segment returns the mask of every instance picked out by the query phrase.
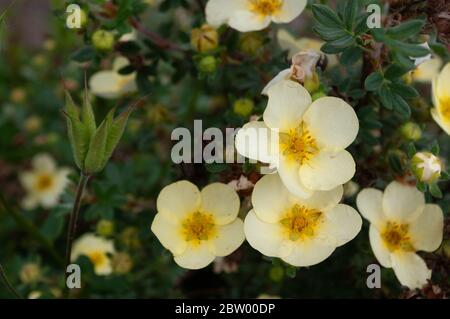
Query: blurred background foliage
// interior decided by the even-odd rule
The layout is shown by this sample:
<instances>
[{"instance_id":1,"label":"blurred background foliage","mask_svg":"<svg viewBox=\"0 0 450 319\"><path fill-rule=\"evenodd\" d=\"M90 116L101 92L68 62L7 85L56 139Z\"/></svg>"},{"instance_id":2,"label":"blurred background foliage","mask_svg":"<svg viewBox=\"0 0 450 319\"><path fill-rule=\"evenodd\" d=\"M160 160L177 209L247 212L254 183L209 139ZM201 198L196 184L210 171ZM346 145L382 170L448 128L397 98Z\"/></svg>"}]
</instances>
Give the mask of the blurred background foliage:
<instances>
[{"instance_id":1,"label":"blurred background foliage","mask_svg":"<svg viewBox=\"0 0 450 319\"><path fill-rule=\"evenodd\" d=\"M450 193L448 184L442 183L443 199L434 199L427 193L427 198L440 204L447 219L443 245L437 252L423 255L433 272L433 283L417 292L402 290L391 269L382 269L382 289L368 289L366 266L377 262L368 243L368 223L355 240L335 251L331 257L314 267L295 269L279 261L263 257L246 243L233 254L202 270L188 271L178 267L149 229L155 212L155 199L163 186L180 179L187 179L202 187L215 180L228 183L244 175L254 183L260 178L253 164L173 164L170 158L172 130L177 127L193 128L193 119L203 119L203 127L240 127L248 121L250 115L261 115L267 100L260 93L265 84L280 71L289 66L288 52L280 47L276 39L278 29L287 29L297 38L319 36L313 32L313 14L309 9L288 26L274 25L263 31L243 35L224 26L219 31L219 46L207 52L197 52L191 45L191 30L205 24L204 9L206 0L154 0L18 1L10 9L1 25L0 48L0 178L2 201L0 208L0 260L13 284L24 297L61 298L64 280L61 259L64 251L67 218L73 202L77 176L66 132L65 122L61 112L64 106L64 87L80 102L85 80L101 69L110 69L115 57L122 56L128 59L130 65L120 70L123 75L135 72L138 92L113 99L91 97L95 112L101 119L113 106L121 110L141 97L123 138L106 169L91 180L83 204L77 234L93 232L113 240L117 251L127 258L116 264L114 274L107 276L96 276L88 258L81 257L83 288L74 292L74 297L147 298L209 297L255 298L261 295L278 296L282 298L350 298L441 297L449 292L449 225ZM374 70L368 69L362 52L349 52L356 55L355 63L325 68L321 76L321 92L344 98L356 107L361 124L360 136L350 150L357 161L357 174L353 180L361 187L373 186L382 188L393 179L407 176L408 148L410 143L397 129L410 118L419 124L425 134L414 143L418 151L439 143L442 157L449 159L450 139L431 120L427 110L431 104L429 84L414 85L420 94L408 102L413 112L393 112L364 90L364 79ZM43 152L51 154L59 166L72 167L71 182L55 208L25 210L19 205L26 193L17 179L20 173L29 169L32 156ZM425 17L427 21L424 33L434 34L437 52L448 60L449 31L444 23L434 19L431 9L417 4L431 1L390 1L391 6L383 21L384 26L395 20ZM86 14L86 23L81 30L67 29L65 7L70 3L79 3ZM98 29L112 33L114 40L106 49L92 39ZM249 190L241 190L242 214L249 210ZM236 108L236 101L243 98L252 100L250 111ZM355 207L355 192L349 192L344 201ZM135 33L133 40L119 42L121 35ZM328 3L334 8L335 1L310 1L310 3ZM0 297L12 297L1 286ZM0 4L3 11L11 1L2 0Z\"/></svg>"}]
</instances>

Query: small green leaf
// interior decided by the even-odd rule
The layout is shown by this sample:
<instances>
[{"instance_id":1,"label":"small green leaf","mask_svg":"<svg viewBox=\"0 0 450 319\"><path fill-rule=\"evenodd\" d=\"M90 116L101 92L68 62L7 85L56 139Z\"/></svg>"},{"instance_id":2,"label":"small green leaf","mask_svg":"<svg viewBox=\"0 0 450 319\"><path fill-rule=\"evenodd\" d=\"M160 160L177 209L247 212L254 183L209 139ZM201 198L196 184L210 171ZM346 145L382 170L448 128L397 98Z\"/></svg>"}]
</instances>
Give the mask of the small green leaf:
<instances>
[{"instance_id":1,"label":"small green leaf","mask_svg":"<svg viewBox=\"0 0 450 319\"><path fill-rule=\"evenodd\" d=\"M428 49L422 46L416 44L412 44L404 43L399 41L395 41L395 44L392 46L395 48L400 52L408 56L413 58L418 57L423 57L429 54L430 52Z\"/></svg>"},{"instance_id":2,"label":"small green leaf","mask_svg":"<svg viewBox=\"0 0 450 319\"><path fill-rule=\"evenodd\" d=\"M80 169L84 169L84 160L87 153L90 141L90 137L89 132L85 125L77 118L72 114L64 112L67 121L68 135L74 157L75 163Z\"/></svg>"},{"instance_id":3,"label":"small green leaf","mask_svg":"<svg viewBox=\"0 0 450 319\"><path fill-rule=\"evenodd\" d=\"M355 22L355 18L356 18L359 7L358 0L347 0L345 6L343 19L346 27L349 31L352 28Z\"/></svg>"},{"instance_id":4,"label":"small green leaf","mask_svg":"<svg viewBox=\"0 0 450 319\"><path fill-rule=\"evenodd\" d=\"M106 146L108 131L109 122L105 119L100 125L95 134L91 140L89 145L89 149L86 156L84 168L84 174L88 175L99 172L102 168Z\"/></svg>"},{"instance_id":5,"label":"small green leaf","mask_svg":"<svg viewBox=\"0 0 450 319\"><path fill-rule=\"evenodd\" d=\"M387 85L383 85L379 88L378 93L378 94L382 103L382 104L386 109L391 110L393 109L394 98L392 93Z\"/></svg>"},{"instance_id":6,"label":"small green leaf","mask_svg":"<svg viewBox=\"0 0 450 319\"><path fill-rule=\"evenodd\" d=\"M442 198L443 196L442 192L437 183L435 183L430 185L429 186L429 190L432 196L436 198Z\"/></svg>"},{"instance_id":7,"label":"small green leaf","mask_svg":"<svg viewBox=\"0 0 450 319\"><path fill-rule=\"evenodd\" d=\"M436 156L439 156L440 150L440 146L437 140L435 140L432 142L431 149L431 153Z\"/></svg>"},{"instance_id":8,"label":"small green leaf","mask_svg":"<svg viewBox=\"0 0 450 319\"><path fill-rule=\"evenodd\" d=\"M392 80L398 79L399 78L406 74L409 70L403 66L393 63L395 64L391 64L386 70L384 74L385 78Z\"/></svg>"},{"instance_id":9,"label":"small green leaf","mask_svg":"<svg viewBox=\"0 0 450 319\"><path fill-rule=\"evenodd\" d=\"M397 94L406 99L410 99L415 98L419 96L419 93L412 87L400 82L395 82L390 85L393 92L397 93Z\"/></svg>"},{"instance_id":10,"label":"small green leaf","mask_svg":"<svg viewBox=\"0 0 450 319\"><path fill-rule=\"evenodd\" d=\"M376 91L380 88L383 83L384 79L382 74L379 72L373 72L366 78L365 83L365 89L369 91Z\"/></svg>"},{"instance_id":11,"label":"small green leaf","mask_svg":"<svg viewBox=\"0 0 450 319\"><path fill-rule=\"evenodd\" d=\"M404 40L409 38L419 33L422 29L425 24L425 20L411 20L404 22L397 26L388 29L386 33L388 36L394 39L400 40Z\"/></svg>"},{"instance_id":12,"label":"small green leaf","mask_svg":"<svg viewBox=\"0 0 450 319\"><path fill-rule=\"evenodd\" d=\"M341 29L326 27L322 25L317 25L313 27L313 31L319 35L322 39L328 41L332 41L343 37L349 34L345 30Z\"/></svg>"},{"instance_id":13,"label":"small green leaf","mask_svg":"<svg viewBox=\"0 0 450 319\"><path fill-rule=\"evenodd\" d=\"M329 42L327 44L337 48L341 48L343 49L347 48L355 43L355 39L350 35L347 35L343 37Z\"/></svg>"},{"instance_id":14,"label":"small green leaf","mask_svg":"<svg viewBox=\"0 0 450 319\"><path fill-rule=\"evenodd\" d=\"M410 117L411 115L411 110L409 105L400 95L393 93L392 94L392 98L394 109L396 112L404 118L406 119Z\"/></svg>"},{"instance_id":15,"label":"small green leaf","mask_svg":"<svg viewBox=\"0 0 450 319\"><path fill-rule=\"evenodd\" d=\"M348 66L352 65L357 62L359 61L362 56L362 50L358 47L351 47L349 48L348 48L342 53L340 57L340 61L343 65Z\"/></svg>"},{"instance_id":16,"label":"small green leaf","mask_svg":"<svg viewBox=\"0 0 450 319\"><path fill-rule=\"evenodd\" d=\"M95 57L96 53L94 49L90 46L87 46L80 49L71 55L71 59L75 61L80 63L87 62L91 60Z\"/></svg>"},{"instance_id":17,"label":"small green leaf","mask_svg":"<svg viewBox=\"0 0 450 319\"><path fill-rule=\"evenodd\" d=\"M427 184L423 182L418 182L416 186L418 190L422 192L423 193L425 193L427 190Z\"/></svg>"},{"instance_id":18,"label":"small green leaf","mask_svg":"<svg viewBox=\"0 0 450 319\"><path fill-rule=\"evenodd\" d=\"M81 119L87 128L90 136L91 138L95 133L97 128L96 126L96 122L95 117L92 106L89 100L87 87L86 86L85 91L83 105L81 111Z\"/></svg>"},{"instance_id":19,"label":"small green leaf","mask_svg":"<svg viewBox=\"0 0 450 319\"><path fill-rule=\"evenodd\" d=\"M413 142L412 142L407 145L407 153L409 158L412 158L417 152L416 148Z\"/></svg>"},{"instance_id":20,"label":"small green leaf","mask_svg":"<svg viewBox=\"0 0 450 319\"><path fill-rule=\"evenodd\" d=\"M322 25L327 27L338 28L342 29L344 27L342 22L338 16L332 9L325 5L318 4L314 4L312 7L313 14L315 19Z\"/></svg>"}]
</instances>

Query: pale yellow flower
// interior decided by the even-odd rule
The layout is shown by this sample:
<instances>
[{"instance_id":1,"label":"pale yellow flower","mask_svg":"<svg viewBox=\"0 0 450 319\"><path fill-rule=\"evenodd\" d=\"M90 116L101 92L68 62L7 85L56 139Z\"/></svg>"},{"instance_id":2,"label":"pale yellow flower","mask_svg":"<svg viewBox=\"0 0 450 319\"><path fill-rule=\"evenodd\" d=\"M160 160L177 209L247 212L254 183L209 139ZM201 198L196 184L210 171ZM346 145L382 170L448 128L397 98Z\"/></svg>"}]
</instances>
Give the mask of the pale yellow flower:
<instances>
[{"instance_id":1,"label":"pale yellow flower","mask_svg":"<svg viewBox=\"0 0 450 319\"><path fill-rule=\"evenodd\" d=\"M255 31L265 29L272 21L276 23L289 23L302 13L307 3L307 0L209 0L206 6L206 18L209 24L215 27L218 27L223 24L227 24L231 27L241 32Z\"/></svg>"},{"instance_id":2,"label":"pale yellow flower","mask_svg":"<svg viewBox=\"0 0 450 319\"><path fill-rule=\"evenodd\" d=\"M296 82L288 80L282 80L269 87L268 91L269 101L263 116L264 121L256 121L248 123L238 132L235 143L237 151L245 157L267 163L272 167L277 169L284 184L290 191L298 196L306 198L312 195L314 191L329 191L347 182L355 175L355 163L351 154L345 150L356 138L359 127L358 117L352 107L343 100L335 97L326 97L320 98L313 102L310 95L305 88Z\"/></svg>"},{"instance_id":3,"label":"pale yellow flower","mask_svg":"<svg viewBox=\"0 0 450 319\"><path fill-rule=\"evenodd\" d=\"M441 57L430 54L425 56L417 58L413 58L416 67L411 73L411 77L413 81L419 82L428 83L432 82L434 78L438 75L440 70L443 63ZM421 46L429 50L431 50L427 42L424 42Z\"/></svg>"},{"instance_id":4,"label":"pale yellow flower","mask_svg":"<svg viewBox=\"0 0 450 319\"><path fill-rule=\"evenodd\" d=\"M119 57L114 60L112 70L103 70L96 73L91 76L89 83L91 93L97 96L108 99L114 99L133 92L137 91L137 86L135 82L136 74L135 72L126 75L122 75L118 73L120 69L128 65L128 60L123 57Z\"/></svg>"},{"instance_id":5,"label":"pale yellow flower","mask_svg":"<svg viewBox=\"0 0 450 319\"><path fill-rule=\"evenodd\" d=\"M416 252L420 250L430 252L435 250L441 245L443 234L443 211L438 205L425 203L424 195L414 187L401 184L394 181L387 186L384 193L377 189L369 188L362 190L357 196L357 205L360 212L370 223L369 238L373 252L379 262L383 267L392 268L401 284L411 289L420 288L431 278L431 273L424 261Z\"/></svg>"},{"instance_id":6,"label":"pale yellow flower","mask_svg":"<svg viewBox=\"0 0 450 319\"><path fill-rule=\"evenodd\" d=\"M329 257L336 248L350 241L359 233L362 223L361 218L355 209L347 205L339 204L343 194L342 185L331 192L316 192L308 199L303 199L290 193L283 184L278 174L271 174L263 177L255 186L252 196L253 210L248 213L245 222L244 229L247 240L253 248L270 257L277 257L292 265L305 267L317 264Z\"/></svg>"},{"instance_id":7,"label":"pale yellow flower","mask_svg":"<svg viewBox=\"0 0 450 319\"><path fill-rule=\"evenodd\" d=\"M115 252L114 244L112 240L109 240L95 235L88 232L79 238L74 242L71 257L71 261L75 262L79 256L85 256L89 258L92 263L94 267L94 272L98 275L107 275L111 274L113 270L111 261L111 257Z\"/></svg>"},{"instance_id":8,"label":"pale yellow flower","mask_svg":"<svg viewBox=\"0 0 450 319\"><path fill-rule=\"evenodd\" d=\"M21 205L26 209L33 209L40 205L41 205L45 208L51 208L56 206L62 193L63 193L69 182L68 175L71 171L67 168L57 168L54 160L47 154L39 154L32 159L32 170L20 174L19 178L23 187L28 192Z\"/></svg>"},{"instance_id":9,"label":"pale yellow flower","mask_svg":"<svg viewBox=\"0 0 450 319\"><path fill-rule=\"evenodd\" d=\"M180 181L164 187L157 198L157 213L150 228L157 237L163 246L173 254L175 262L181 267L189 269L199 269L207 266L214 260L216 256L221 257L227 256L237 249L244 242L243 222L237 217L239 210L240 202L237 193L229 186L219 183L214 183L207 186L200 191L195 185L187 181Z\"/></svg>"},{"instance_id":10,"label":"pale yellow flower","mask_svg":"<svg viewBox=\"0 0 450 319\"><path fill-rule=\"evenodd\" d=\"M432 95L435 108L431 109L431 114L433 118L436 122L446 133L450 135L450 63L447 63L439 75L434 78L432 84Z\"/></svg>"}]
</instances>

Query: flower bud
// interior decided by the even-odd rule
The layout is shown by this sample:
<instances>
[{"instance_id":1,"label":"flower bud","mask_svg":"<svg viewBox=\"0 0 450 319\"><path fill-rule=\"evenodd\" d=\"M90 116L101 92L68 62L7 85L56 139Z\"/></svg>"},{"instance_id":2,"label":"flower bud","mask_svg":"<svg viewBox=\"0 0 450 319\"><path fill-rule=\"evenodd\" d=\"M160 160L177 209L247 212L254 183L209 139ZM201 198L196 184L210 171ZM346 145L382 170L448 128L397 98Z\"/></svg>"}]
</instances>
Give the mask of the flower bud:
<instances>
[{"instance_id":1,"label":"flower bud","mask_svg":"<svg viewBox=\"0 0 450 319\"><path fill-rule=\"evenodd\" d=\"M316 72L313 72L311 77L306 77L304 84L305 89L309 92L312 93L316 92L319 89L320 85L320 80Z\"/></svg>"},{"instance_id":2,"label":"flower bud","mask_svg":"<svg viewBox=\"0 0 450 319\"><path fill-rule=\"evenodd\" d=\"M422 135L422 131L419 125L413 122L408 122L401 126L400 131L401 135L406 139L409 140L416 141L420 139Z\"/></svg>"},{"instance_id":3,"label":"flower bud","mask_svg":"<svg viewBox=\"0 0 450 319\"><path fill-rule=\"evenodd\" d=\"M18 87L13 89L12 90L10 94L10 99L12 103L18 104L23 103L26 99L26 91L22 88Z\"/></svg>"},{"instance_id":4,"label":"flower bud","mask_svg":"<svg viewBox=\"0 0 450 319\"><path fill-rule=\"evenodd\" d=\"M254 103L251 99L244 98L240 99L239 99L234 102L233 109L234 113L235 113L243 117L248 117L251 113L252 112L254 107Z\"/></svg>"},{"instance_id":5,"label":"flower bud","mask_svg":"<svg viewBox=\"0 0 450 319\"><path fill-rule=\"evenodd\" d=\"M411 168L412 172L417 179L421 182L429 184L436 182L439 178L441 174L442 168L442 164L439 158L429 152L417 152L411 160Z\"/></svg>"},{"instance_id":6,"label":"flower bud","mask_svg":"<svg viewBox=\"0 0 450 319\"><path fill-rule=\"evenodd\" d=\"M102 236L109 236L113 234L114 230L114 224L112 221L103 219L97 223L96 228L97 233Z\"/></svg>"},{"instance_id":7,"label":"flower bud","mask_svg":"<svg viewBox=\"0 0 450 319\"><path fill-rule=\"evenodd\" d=\"M215 57L213 56L205 56L199 61L198 65L198 69L203 73L205 73L210 74L215 72L217 68L217 61Z\"/></svg>"},{"instance_id":8,"label":"flower bud","mask_svg":"<svg viewBox=\"0 0 450 319\"><path fill-rule=\"evenodd\" d=\"M28 284L33 283L39 280L41 276L41 271L39 265L35 263L27 263L22 266L22 267L19 275L20 279L23 283Z\"/></svg>"},{"instance_id":9,"label":"flower bud","mask_svg":"<svg viewBox=\"0 0 450 319\"><path fill-rule=\"evenodd\" d=\"M109 31L103 30L102 31L101 29L94 32L91 39L94 46L97 50L102 51L109 51L113 49L115 43L115 39L113 33Z\"/></svg>"},{"instance_id":10,"label":"flower bud","mask_svg":"<svg viewBox=\"0 0 450 319\"><path fill-rule=\"evenodd\" d=\"M263 46L263 38L261 34L257 32L249 32L243 34L239 42L239 49L244 53L251 56L256 54L261 47Z\"/></svg>"},{"instance_id":11,"label":"flower bud","mask_svg":"<svg viewBox=\"0 0 450 319\"><path fill-rule=\"evenodd\" d=\"M205 52L210 51L218 47L218 33L216 29L212 27L207 24L203 24L200 28L196 28L191 31L191 44L194 49L198 52Z\"/></svg>"},{"instance_id":12,"label":"flower bud","mask_svg":"<svg viewBox=\"0 0 450 319\"><path fill-rule=\"evenodd\" d=\"M114 254L113 258L112 259L112 264L114 272L120 274L124 274L129 273L133 266L133 262L130 256L126 253L119 252L119 253Z\"/></svg>"}]
</instances>

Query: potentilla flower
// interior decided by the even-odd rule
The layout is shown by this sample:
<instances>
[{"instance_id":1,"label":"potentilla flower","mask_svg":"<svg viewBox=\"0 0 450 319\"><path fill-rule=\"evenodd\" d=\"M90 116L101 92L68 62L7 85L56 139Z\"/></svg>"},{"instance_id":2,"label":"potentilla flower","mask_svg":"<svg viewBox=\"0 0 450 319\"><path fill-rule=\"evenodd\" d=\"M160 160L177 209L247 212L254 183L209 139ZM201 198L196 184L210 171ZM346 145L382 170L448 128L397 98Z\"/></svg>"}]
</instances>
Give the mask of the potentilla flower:
<instances>
[{"instance_id":1,"label":"potentilla flower","mask_svg":"<svg viewBox=\"0 0 450 319\"><path fill-rule=\"evenodd\" d=\"M137 87L135 81L136 74L135 72L125 75L119 74L118 71L129 64L127 59L123 57L117 57L114 61L112 70L104 70L97 72L90 77L89 84L91 93L97 96L107 99L114 99L136 91Z\"/></svg>"},{"instance_id":2,"label":"potentilla flower","mask_svg":"<svg viewBox=\"0 0 450 319\"><path fill-rule=\"evenodd\" d=\"M438 205L425 203L424 195L414 187L401 184L394 181L387 186L384 193L379 190L371 188L364 189L358 194L357 205L360 212L370 223L369 238L373 252L379 262L383 267L392 268L401 284L411 289L420 288L431 278L431 270L427 268L423 259L417 255L416 251L423 251L432 252L441 245L443 233L443 211Z\"/></svg>"},{"instance_id":3,"label":"potentilla flower","mask_svg":"<svg viewBox=\"0 0 450 319\"><path fill-rule=\"evenodd\" d=\"M442 168L442 163L440 159L432 153L428 152L418 152L412 157L411 162L411 169L413 173L418 180L422 182L428 183L428 184L436 182L439 178L441 174Z\"/></svg>"},{"instance_id":4,"label":"potentilla flower","mask_svg":"<svg viewBox=\"0 0 450 319\"><path fill-rule=\"evenodd\" d=\"M343 194L342 185L331 192L316 192L307 200L294 195L286 189L278 174L271 174L263 177L255 186L252 196L253 210L248 213L245 222L244 229L247 240L253 248L270 257L277 257L294 266L309 266L317 264L329 257L336 248L350 241L359 233L363 221L356 210L347 205L339 204Z\"/></svg>"},{"instance_id":5,"label":"potentilla flower","mask_svg":"<svg viewBox=\"0 0 450 319\"><path fill-rule=\"evenodd\" d=\"M355 163L351 154L345 150L354 140L357 136L359 125L357 117L352 107L343 100L335 97L326 97L320 98L313 102L310 95L305 88L296 82L288 80L282 80L269 87L268 91L269 101L263 116L264 121L258 121L247 123L238 133L236 137L236 148L239 153L248 158L266 163L277 169L283 182L290 191L298 196L306 198L312 195L314 191L329 191L350 180L355 172Z\"/></svg>"},{"instance_id":6,"label":"potentilla flower","mask_svg":"<svg viewBox=\"0 0 450 319\"><path fill-rule=\"evenodd\" d=\"M435 77L432 84L432 92L433 100L435 108L431 109L431 114L433 118L438 124L446 133L450 135L450 74L450 63L447 64L438 76Z\"/></svg>"},{"instance_id":7,"label":"potentilla flower","mask_svg":"<svg viewBox=\"0 0 450 319\"><path fill-rule=\"evenodd\" d=\"M57 205L60 197L69 183L68 175L71 171L67 168L57 168L55 161L47 154L39 154L34 157L32 161L32 170L20 174L19 178L23 187L28 192L21 205L26 209L33 209L40 205L41 205L45 208L51 208Z\"/></svg>"},{"instance_id":8,"label":"potentilla flower","mask_svg":"<svg viewBox=\"0 0 450 319\"><path fill-rule=\"evenodd\" d=\"M157 213L150 228L157 237L163 246L173 254L175 262L181 267L189 269L198 269L208 266L217 256L222 257L229 255L239 247L244 240L243 223L237 216L239 211L240 202L237 193L230 187L221 183L214 183L207 186L201 191L193 184L187 181L180 181L164 187L157 198Z\"/></svg>"},{"instance_id":9,"label":"potentilla flower","mask_svg":"<svg viewBox=\"0 0 450 319\"><path fill-rule=\"evenodd\" d=\"M255 31L265 29L272 21L276 23L289 23L302 13L307 3L307 0L209 0L206 6L206 18L209 24L213 26L218 27L223 24L227 24L231 27L241 32Z\"/></svg>"},{"instance_id":10,"label":"potentilla flower","mask_svg":"<svg viewBox=\"0 0 450 319\"><path fill-rule=\"evenodd\" d=\"M79 256L85 256L89 258L94 267L94 272L98 275L107 275L111 274L113 270L111 261L111 257L115 252L114 244L112 240L109 240L95 235L90 233L86 233L74 242L72 250L71 261L75 262Z\"/></svg>"}]
</instances>

